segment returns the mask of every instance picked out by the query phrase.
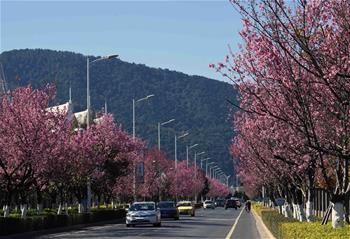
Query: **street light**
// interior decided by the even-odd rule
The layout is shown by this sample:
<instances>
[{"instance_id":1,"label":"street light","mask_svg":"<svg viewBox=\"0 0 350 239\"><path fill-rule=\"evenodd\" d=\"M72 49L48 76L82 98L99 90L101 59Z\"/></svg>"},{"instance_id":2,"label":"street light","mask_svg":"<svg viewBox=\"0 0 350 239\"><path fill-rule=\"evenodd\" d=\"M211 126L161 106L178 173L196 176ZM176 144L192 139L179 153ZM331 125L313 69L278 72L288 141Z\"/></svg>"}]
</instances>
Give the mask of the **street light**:
<instances>
[{"instance_id":1,"label":"street light","mask_svg":"<svg viewBox=\"0 0 350 239\"><path fill-rule=\"evenodd\" d=\"M194 161L195 167L195 179L197 179L197 156L204 154L206 153L203 151L197 154L197 152L195 152L194 160L195 162ZM195 188L195 202L197 202L197 188Z\"/></svg>"},{"instance_id":2,"label":"street light","mask_svg":"<svg viewBox=\"0 0 350 239\"><path fill-rule=\"evenodd\" d=\"M147 100L152 97L154 96L154 94L150 94L152 95L149 95L145 97L141 98L137 100L133 99L133 137L134 139L136 135L135 132L135 104L142 101Z\"/></svg>"},{"instance_id":3,"label":"street light","mask_svg":"<svg viewBox=\"0 0 350 239\"><path fill-rule=\"evenodd\" d=\"M87 103L87 129L89 128L90 122L90 109L91 105L90 98L90 64L94 63L98 61L107 60L113 59L118 57L118 55L111 55L109 56L101 57L94 60L90 62L90 60L88 56L87 59L87 99L86 97ZM91 184L90 179L88 176L87 183L87 206L86 211L89 212L90 212L91 202Z\"/></svg>"},{"instance_id":4,"label":"street light","mask_svg":"<svg viewBox=\"0 0 350 239\"><path fill-rule=\"evenodd\" d=\"M191 146L186 146L186 153L187 167L188 169L189 163L189 149L191 149L198 146L200 144L195 144Z\"/></svg>"},{"instance_id":5,"label":"street light","mask_svg":"<svg viewBox=\"0 0 350 239\"><path fill-rule=\"evenodd\" d=\"M142 98L141 98L137 100L133 99L132 101L133 103L133 109L132 107L133 115L133 139L135 139L136 135L135 130L136 132L135 125L135 109L136 103L146 100L147 100L155 95L154 94L148 95L147 96ZM136 201L136 165L133 165L134 176L133 177L133 193L134 201Z\"/></svg>"},{"instance_id":6,"label":"street light","mask_svg":"<svg viewBox=\"0 0 350 239\"><path fill-rule=\"evenodd\" d=\"M174 155L175 163L175 170L177 167L177 140L185 137L189 135L189 133L187 132L179 136L178 137L175 132L175 141L174 143L175 149Z\"/></svg>"},{"instance_id":7,"label":"street light","mask_svg":"<svg viewBox=\"0 0 350 239\"><path fill-rule=\"evenodd\" d=\"M197 156L199 156L206 153L207 152L203 151L199 153L196 153L195 151L195 158L194 156L195 162L195 171L197 167Z\"/></svg>"},{"instance_id":8,"label":"street light","mask_svg":"<svg viewBox=\"0 0 350 239\"><path fill-rule=\"evenodd\" d=\"M90 62L90 60L88 56L87 59L87 128L89 127L90 123L90 110L91 106L90 95L90 64L96 63L96 62L104 60L109 60L114 59L119 57L119 55L108 55L110 56L106 56L98 58ZM89 198L88 199L89 201Z\"/></svg>"},{"instance_id":9,"label":"street light","mask_svg":"<svg viewBox=\"0 0 350 239\"><path fill-rule=\"evenodd\" d=\"M158 149L160 152L160 148L161 142L160 144L161 139L160 134L160 130L161 126L163 126L170 123L175 121L175 119L172 119L165 122L161 123L158 122Z\"/></svg>"},{"instance_id":10,"label":"street light","mask_svg":"<svg viewBox=\"0 0 350 239\"><path fill-rule=\"evenodd\" d=\"M208 166L212 164L215 164L215 162L210 162L209 164L207 160L206 167L206 177L208 177Z\"/></svg>"},{"instance_id":11,"label":"street light","mask_svg":"<svg viewBox=\"0 0 350 239\"><path fill-rule=\"evenodd\" d=\"M231 176L232 175L228 175L227 177L226 175L226 185L229 186L228 181Z\"/></svg>"},{"instance_id":12,"label":"street light","mask_svg":"<svg viewBox=\"0 0 350 239\"><path fill-rule=\"evenodd\" d=\"M203 168L202 163L204 161L206 161L206 165L207 163L206 159L207 160L211 159L209 158L211 157L206 157L208 158L201 159L201 170Z\"/></svg>"},{"instance_id":13,"label":"street light","mask_svg":"<svg viewBox=\"0 0 350 239\"><path fill-rule=\"evenodd\" d=\"M214 169L214 178L217 179L218 174L216 174L222 170L218 167L219 168Z\"/></svg>"},{"instance_id":14,"label":"street light","mask_svg":"<svg viewBox=\"0 0 350 239\"><path fill-rule=\"evenodd\" d=\"M214 179L213 178L214 174L213 176L214 172L214 170L218 168L220 168L216 165L212 167L210 167L210 172L209 170L210 174L210 178Z\"/></svg>"}]
</instances>

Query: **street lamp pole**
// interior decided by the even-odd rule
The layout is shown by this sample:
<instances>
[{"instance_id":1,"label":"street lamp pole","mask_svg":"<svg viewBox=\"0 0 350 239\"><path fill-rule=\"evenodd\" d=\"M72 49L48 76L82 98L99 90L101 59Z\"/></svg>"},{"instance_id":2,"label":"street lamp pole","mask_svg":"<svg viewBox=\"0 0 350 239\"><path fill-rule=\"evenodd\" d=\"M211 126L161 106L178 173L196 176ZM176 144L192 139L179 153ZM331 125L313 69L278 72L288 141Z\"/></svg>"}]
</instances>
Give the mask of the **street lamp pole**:
<instances>
[{"instance_id":1,"label":"street lamp pole","mask_svg":"<svg viewBox=\"0 0 350 239\"><path fill-rule=\"evenodd\" d=\"M103 57L96 59L91 62L90 61L89 57L87 57L87 99L86 97L87 103L87 120L86 124L87 128L85 129L88 129L90 125L90 111L91 106L90 97L90 64L91 64L98 61L105 60L113 59L118 57L118 55L112 55L104 57ZM91 205L91 185L90 176L88 176L87 181L87 206L86 210L89 214L90 211Z\"/></svg>"},{"instance_id":2,"label":"street lamp pole","mask_svg":"<svg viewBox=\"0 0 350 239\"><path fill-rule=\"evenodd\" d=\"M133 138L137 137L136 136L136 133L135 120L136 122L135 117L136 117L135 114L135 109L136 103L146 100L147 100L152 97L154 96L154 94L150 94L152 95L149 95L143 98L136 100L134 99L132 100L133 104Z\"/></svg>"},{"instance_id":3,"label":"street lamp pole","mask_svg":"<svg viewBox=\"0 0 350 239\"><path fill-rule=\"evenodd\" d=\"M90 62L90 60L88 56L87 59L87 128L89 128L90 122L90 113L91 109L90 92L90 65L96 62L104 60L109 60L113 59L118 58L118 55L108 55L110 56L101 57Z\"/></svg>"},{"instance_id":4,"label":"street lamp pole","mask_svg":"<svg viewBox=\"0 0 350 239\"><path fill-rule=\"evenodd\" d=\"M150 98L154 96L154 93L143 98L141 98L137 100L133 99L132 101L133 105L132 104L133 121L132 127L133 133L133 139L135 139L136 135L135 118L135 109L136 103L140 102L144 100L148 100ZM134 172L133 179L133 196L135 202L137 200L136 195L136 165L134 165L133 168L133 174Z\"/></svg>"},{"instance_id":5,"label":"street lamp pole","mask_svg":"<svg viewBox=\"0 0 350 239\"><path fill-rule=\"evenodd\" d=\"M172 122L176 120L174 119L170 119L172 120L169 120L165 122L162 123L158 122L158 149L160 152L161 144L161 139L160 132L161 126L163 126Z\"/></svg>"},{"instance_id":6,"label":"street lamp pole","mask_svg":"<svg viewBox=\"0 0 350 239\"><path fill-rule=\"evenodd\" d=\"M231 176L232 175L228 175L227 177L226 175L226 185L229 186L229 185L228 181Z\"/></svg>"},{"instance_id":7,"label":"street lamp pole","mask_svg":"<svg viewBox=\"0 0 350 239\"><path fill-rule=\"evenodd\" d=\"M209 162L207 160L206 167L206 177L208 177L208 166L212 164L214 164L214 162L207 163Z\"/></svg>"},{"instance_id":8,"label":"street lamp pole","mask_svg":"<svg viewBox=\"0 0 350 239\"><path fill-rule=\"evenodd\" d=\"M189 163L189 150L193 148L198 146L200 144L195 144L191 146L188 146L187 144L186 149L186 153L187 167L188 169Z\"/></svg>"},{"instance_id":9,"label":"street lamp pole","mask_svg":"<svg viewBox=\"0 0 350 239\"><path fill-rule=\"evenodd\" d=\"M175 148L174 150L175 150L174 154L175 164L175 169L177 169L177 140L187 136L190 134L187 132L182 135L178 137L177 136L175 132L175 140L174 144Z\"/></svg>"},{"instance_id":10,"label":"street lamp pole","mask_svg":"<svg viewBox=\"0 0 350 239\"><path fill-rule=\"evenodd\" d=\"M197 156L201 155L205 153L204 151L201 152L197 154L195 151L195 158L194 156L195 166L195 181L197 178ZM195 188L195 202L197 202L197 188Z\"/></svg>"},{"instance_id":11,"label":"street lamp pole","mask_svg":"<svg viewBox=\"0 0 350 239\"><path fill-rule=\"evenodd\" d=\"M210 167L210 178L212 178L213 180L214 176L214 170L220 167L216 166L212 166L214 167Z\"/></svg>"},{"instance_id":12,"label":"street lamp pole","mask_svg":"<svg viewBox=\"0 0 350 239\"><path fill-rule=\"evenodd\" d=\"M201 169L203 169L203 166L202 164L205 160L207 165L207 160L211 159L209 158L211 157L208 157L204 159L201 159Z\"/></svg>"}]
</instances>

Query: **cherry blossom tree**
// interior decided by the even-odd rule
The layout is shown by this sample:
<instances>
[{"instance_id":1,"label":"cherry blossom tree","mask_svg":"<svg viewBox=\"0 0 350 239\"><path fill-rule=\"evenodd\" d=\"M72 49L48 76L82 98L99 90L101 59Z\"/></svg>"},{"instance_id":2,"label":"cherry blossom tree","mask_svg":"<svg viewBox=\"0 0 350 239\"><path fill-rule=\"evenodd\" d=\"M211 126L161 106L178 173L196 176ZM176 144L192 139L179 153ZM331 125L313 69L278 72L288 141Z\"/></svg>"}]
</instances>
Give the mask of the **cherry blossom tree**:
<instances>
[{"instance_id":1,"label":"cherry blossom tree","mask_svg":"<svg viewBox=\"0 0 350 239\"><path fill-rule=\"evenodd\" d=\"M39 184L41 189L47 182L43 176L52 162L62 157L62 145L57 142L63 142L68 128L65 119L59 115L46 111L49 102L54 95L54 89L50 87L40 90L34 90L31 86L15 89L8 97L3 97L0 112L0 176L5 185L5 208L4 217L8 216L10 204L16 195L20 197L22 213L22 217L26 217L27 203L27 195L33 185L37 186L37 193L40 194Z\"/></svg>"},{"instance_id":2,"label":"cherry blossom tree","mask_svg":"<svg viewBox=\"0 0 350 239\"><path fill-rule=\"evenodd\" d=\"M209 179L209 183L210 185L209 187L210 189L207 195L208 196L211 198L224 197L226 197L230 192L229 188L224 184L216 179Z\"/></svg>"},{"instance_id":3,"label":"cherry blossom tree","mask_svg":"<svg viewBox=\"0 0 350 239\"><path fill-rule=\"evenodd\" d=\"M168 194L167 189L167 175L169 172L171 165L171 161L166 158L164 153L155 148L153 148L145 153L144 168L145 172L144 183L141 190L141 195L145 198L150 198L156 201L161 199L163 194L164 197Z\"/></svg>"},{"instance_id":4,"label":"cherry blossom tree","mask_svg":"<svg viewBox=\"0 0 350 239\"><path fill-rule=\"evenodd\" d=\"M243 118L250 114L255 115L259 122L270 121L273 127L265 131L265 145L261 148L251 144L250 160L258 159L267 165L272 165L267 160L273 160L273 165L282 165L276 169L290 168L291 175L287 172L286 179L293 178L293 185L302 190L310 206L312 198L312 189L316 183L315 178L322 180L326 189L330 192L333 205L332 221L333 227L341 227L344 217L344 200L348 200L350 192L349 173L349 93L350 64L349 43L350 28L349 24L350 10L349 1L344 0L318 1L300 1L290 4L277 0L267 0L259 2L253 0L244 2L232 1L233 6L242 14L244 27L241 33L244 43L241 47L241 52L237 54L230 53L223 62L212 66L231 80L240 93L240 103L236 106L245 113ZM280 145L275 145L280 139L284 139ZM291 142L283 135L287 133ZM299 144L302 150L295 150ZM246 170L243 174L249 178ZM260 125L253 125L258 130ZM241 164L246 168L245 162ZM268 176L267 172L262 174Z\"/></svg>"}]
</instances>

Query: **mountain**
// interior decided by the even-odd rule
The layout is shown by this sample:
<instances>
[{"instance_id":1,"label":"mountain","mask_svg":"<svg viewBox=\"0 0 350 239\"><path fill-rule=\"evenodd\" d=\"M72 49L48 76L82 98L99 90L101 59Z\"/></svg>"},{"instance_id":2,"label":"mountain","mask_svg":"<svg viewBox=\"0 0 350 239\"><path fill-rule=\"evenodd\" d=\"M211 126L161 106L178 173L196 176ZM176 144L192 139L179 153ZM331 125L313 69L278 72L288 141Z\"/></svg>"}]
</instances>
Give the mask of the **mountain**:
<instances>
[{"instance_id":1,"label":"mountain","mask_svg":"<svg viewBox=\"0 0 350 239\"><path fill-rule=\"evenodd\" d=\"M113 113L117 122L121 124L125 130L132 133L132 99L139 99L151 94L156 95L147 101L137 102L136 107L136 134L147 141L149 147L157 146L157 122L163 122L175 117L176 121L164 126L161 131L162 148L170 158L174 158L174 132L189 131L190 135L178 140L178 159L186 159L186 145L199 144L196 148L197 152L202 151L208 152L202 157L211 157L211 161L216 161L222 169L232 175L233 167L232 160L228 150L233 134L230 117L231 107L227 100L236 101L237 93L230 84L198 76L190 76L180 72L157 68L151 68L141 64L130 63L117 59L94 62L90 67L91 105L95 111L99 111L104 106L105 98L108 104L108 111ZM69 88L71 84L74 111L80 111L86 108L86 56L72 52L35 49L25 49L23 50L14 50L1 53L0 61L3 65L5 76L10 89L30 84L35 88L51 83L57 84L57 95L54 104L67 102L69 97ZM194 150L191 150L190 158L193 159ZM89 56L91 61L99 57Z\"/></svg>"}]
</instances>

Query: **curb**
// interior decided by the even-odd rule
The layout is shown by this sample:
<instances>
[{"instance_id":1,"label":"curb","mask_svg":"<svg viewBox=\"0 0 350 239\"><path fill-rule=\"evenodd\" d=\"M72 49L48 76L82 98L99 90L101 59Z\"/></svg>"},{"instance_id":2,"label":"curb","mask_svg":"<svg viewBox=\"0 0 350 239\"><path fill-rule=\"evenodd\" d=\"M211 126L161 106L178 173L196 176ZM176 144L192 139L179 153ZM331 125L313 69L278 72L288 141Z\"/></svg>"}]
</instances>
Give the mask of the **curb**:
<instances>
[{"instance_id":1,"label":"curb","mask_svg":"<svg viewBox=\"0 0 350 239\"><path fill-rule=\"evenodd\" d=\"M16 234L12 234L4 236L0 236L0 239L12 239L35 238L41 236L43 236L49 234L53 234L57 233L73 231L78 230L89 227L95 226L99 226L109 224L120 224L125 223L125 218L120 218L118 219L110 220L84 224L80 224L66 227L60 227L35 231L28 232Z\"/></svg>"},{"instance_id":2,"label":"curb","mask_svg":"<svg viewBox=\"0 0 350 239\"><path fill-rule=\"evenodd\" d=\"M253 210L251 210L252 213L256 221L256 225L259 233L261 237L261 238L266 239L276 239L270 231L266 226L259 215Z\"/></svg>"}]
</instances>

